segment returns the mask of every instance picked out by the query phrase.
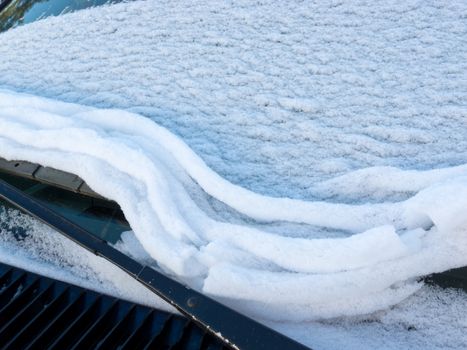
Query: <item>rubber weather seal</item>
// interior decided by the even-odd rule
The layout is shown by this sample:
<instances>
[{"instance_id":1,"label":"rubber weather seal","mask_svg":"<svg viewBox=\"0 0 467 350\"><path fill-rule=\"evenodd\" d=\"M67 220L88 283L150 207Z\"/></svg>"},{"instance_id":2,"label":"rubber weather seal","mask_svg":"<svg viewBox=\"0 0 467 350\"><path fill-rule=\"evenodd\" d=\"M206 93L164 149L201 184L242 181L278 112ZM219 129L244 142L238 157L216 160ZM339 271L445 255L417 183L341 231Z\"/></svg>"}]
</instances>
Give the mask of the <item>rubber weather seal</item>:
<instances>
[{"instance_id":1,"label":"rubber weather seal","mask_svg":"<svg viewBox=\"0 0 467 350\"><path fill-rule=\"evenodd\" d=\"M33 180L56 187L91 197L105 199L95 192L79 177L73 174L48 167L43 167L38 164L25 161L14 160L10 161L0 157L0 171L5 173L24 178Z\"/></svg>"},{"instance_id":2,"label":"rubber weather seal","mask_svg":"<svg viewBox=\"0 0 467 350\"><path fill-rule=\"evenodd\" d=\"M207 332L217 337L229 347L233 348L259 350L279 349L302 350L309 348L273 330L182 284L147 266L141 264L112 247L105 241L100 239L84 229L48 208L40 202L0 179L0 197L19 209L40 220L60 233L96 255L102 257L121 269L144 285L150 290L173 306L189 319L192 320Z\"/></svg>"}]
</instances>

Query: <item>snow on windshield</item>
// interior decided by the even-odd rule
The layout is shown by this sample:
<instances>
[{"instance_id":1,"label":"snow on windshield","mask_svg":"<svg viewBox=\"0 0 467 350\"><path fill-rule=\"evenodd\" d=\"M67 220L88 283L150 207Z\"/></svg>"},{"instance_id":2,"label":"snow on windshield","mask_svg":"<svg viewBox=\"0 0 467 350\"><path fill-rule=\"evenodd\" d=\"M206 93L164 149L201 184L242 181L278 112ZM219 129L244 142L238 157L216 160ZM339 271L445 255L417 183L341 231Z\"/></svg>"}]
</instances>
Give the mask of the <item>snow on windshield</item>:
<instances>
[{"instance_id":1,"label":"snow on windshield","mask_svg":"<svg viewBox=\"0 0 467 350\"><path fill-rule=\"evenodd\" d=\"M439 6L407 2L381 5L295 2L258 4L248 1L233 4L139 1L83 11L35 23L0 34L0 108L0 157L28 160L80 175L96 192L119 202L132 227L128 242L137 241L162 269L198 289L250 315L267 321L298 322L367 314L398 304L415 293L424 293L418 277L467 264L467 116L465 101L467 90L465 2Z\"/></svg>"},{"instance_id":2,"label":"snow on windshield","mask_svg":"<svg viewBox=\"0 0 467 350\"><path fill-rule=\"evenodd\" d=\"M0 206L0 260L4 263L8 264L70 283L135 302L171 312L177 312L174 308L145 288L141 288L140 283L104 259L85 250L45 225L22 213L17 210Z\"/></svg>"}]
</instances>

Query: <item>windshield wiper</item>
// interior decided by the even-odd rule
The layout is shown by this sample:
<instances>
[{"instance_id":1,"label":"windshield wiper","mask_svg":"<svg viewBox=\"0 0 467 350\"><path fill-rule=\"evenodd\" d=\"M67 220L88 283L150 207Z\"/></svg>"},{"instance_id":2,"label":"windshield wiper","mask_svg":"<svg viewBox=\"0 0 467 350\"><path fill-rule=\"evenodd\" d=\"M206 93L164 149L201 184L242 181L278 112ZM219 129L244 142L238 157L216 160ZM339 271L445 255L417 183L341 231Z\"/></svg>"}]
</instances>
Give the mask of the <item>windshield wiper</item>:
<instances>
[{"instance_id":1,"label":"windshield wiper","mask_svg":"<svg viewBox=\"0 0 467 350\"><path fill-rule=\"evenodd\" d=\"M39 201L1 179L0 180L0 197L19 209L38 219L81 246L115 265L137 280L154 293L172 305L184 315L195 322L205 330L219 338L228 346L232 348L249 349L309 349L303 345L269 328L178 282L147 266L143 265L122 253L80 226L70 221Z\"/></svg>"}]
</instances>

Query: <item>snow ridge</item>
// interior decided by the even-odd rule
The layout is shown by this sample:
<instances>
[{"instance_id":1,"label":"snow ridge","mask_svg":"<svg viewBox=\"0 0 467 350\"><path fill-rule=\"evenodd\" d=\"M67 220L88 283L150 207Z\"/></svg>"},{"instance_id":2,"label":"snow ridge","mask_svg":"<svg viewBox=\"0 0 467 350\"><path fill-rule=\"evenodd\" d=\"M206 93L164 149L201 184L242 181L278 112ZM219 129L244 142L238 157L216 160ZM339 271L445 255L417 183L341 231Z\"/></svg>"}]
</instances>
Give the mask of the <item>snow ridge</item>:
<instances>
[{"instance_id":1,"label":"snow ridge","mask_svg":"<svg viewBox=\"0 0 467 350\"><path fill-rule=\"evenodd\" d=\"M354 204L267 197L232 184L215 173L178 137L149 119L126 111L98 109L60 102L4 90L0 92L0 155L9 159L28 160L77 174L97 192L119 203L131 225L138 240L147 252L162 268L193 286L255 316L275 320L299 321L366 313L381 309L399 302L422 287L416 280L419 276L467 264L467 218L462 214L467 206L467 165L424 172L393 170L405 183L388 185L384 180L387 168L361 170L316 185L322 189L332 183L353 187L370 173L382 179L377 185L387 192L402 189L415 194L401 201ZM213 200L221 203L230 216L222 218L216 205L205 204ZM288 233L298 223L304 227L301 237L291 237ZM319 230L329 231L328 238L314 238ZM271 230L279 222L283 225Z\"/></svg>"}]
</instances>

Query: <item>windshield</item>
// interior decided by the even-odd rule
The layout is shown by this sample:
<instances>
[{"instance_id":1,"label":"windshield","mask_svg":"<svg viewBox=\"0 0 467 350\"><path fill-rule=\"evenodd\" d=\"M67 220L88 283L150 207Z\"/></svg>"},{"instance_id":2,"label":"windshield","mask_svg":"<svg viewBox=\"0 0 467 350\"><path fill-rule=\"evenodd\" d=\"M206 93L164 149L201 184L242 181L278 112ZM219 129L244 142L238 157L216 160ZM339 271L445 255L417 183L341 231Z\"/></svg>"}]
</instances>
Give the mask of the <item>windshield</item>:
<instances>
[{"instance_id":1,"label":"windshield","mask_svg":"<svg viewBox=\"0 0 467 350\"><path fill-rule=\"evenodd\" d=\"M129 231L130 228L120 208L115 202L83 195L52 186L29 179L19 177L4 173L0 171L0 179L2 179L31 196L66 218L84 228L95 235L111 243L116 243L124 231ZM0 206L5 204L2 200Z\"/></svg>"},{"instance_id":2,"label":"windshield","mask_svg":"<svg viewBox=\"0 0 467 350\"><path fill-rule=\"evenodd\" d=\"M0 12L5 5L7 7L0 14L0 31L4 31L19 25L30 23L50 16L55 16L74 11L106 4L121 2L123 0L11 0L0 0Z\"/></svg>"},{"instance_id":3,"label":"windshield","mask_svg":"<svg viewBox=\"0 0 467 350\"><path fill-rule=\"evenodd\" d=\"M247 1L237 2L147 1L143 0L101 6L46 19L4 31L0 37L0 157L31 162L76 174L96 192L119 203L133 231L121 234L122 241L137 259L150 261L190 286L226 301L253 317L307 328L292 330L300 341L309 341L303 334L322 334L329 329L328 348L341 348L350 341L341 328L354 332L368 320L368 334L353 337L357 343L373 336L372 346L359 344L353 348L386 347L402 340L406 348L434 348L427 342L435 337L438 348L455 347L450 340L466 341L457 348L466 349L467 339L462 333L467 297L456 289L453 302L440 302L440 295L448 297L449 291L419 282L427 275L467 265L467 183L467 143L463 100L466 50L463 39L465 5L433 7L429 4L373 6L366 3ZM430 335L420 319L433 319L428 309L449 318L444 322L430 322ZM60 196L46 195L45 199L58 200ZM337 336L344 340L341 345L333 342ZM447 342L437 336L449 334ZM321 320L311 327L309 321Z\"/></svg>"}]
</instances>

